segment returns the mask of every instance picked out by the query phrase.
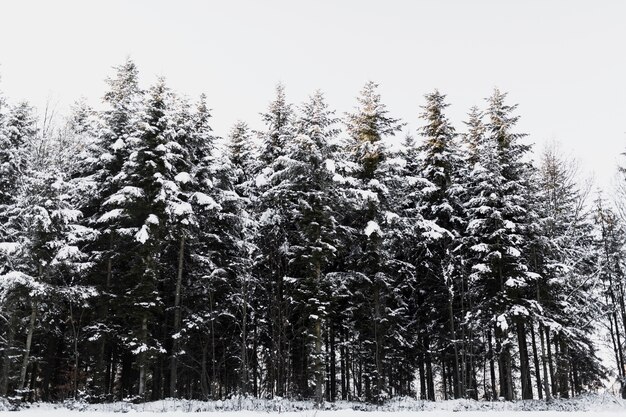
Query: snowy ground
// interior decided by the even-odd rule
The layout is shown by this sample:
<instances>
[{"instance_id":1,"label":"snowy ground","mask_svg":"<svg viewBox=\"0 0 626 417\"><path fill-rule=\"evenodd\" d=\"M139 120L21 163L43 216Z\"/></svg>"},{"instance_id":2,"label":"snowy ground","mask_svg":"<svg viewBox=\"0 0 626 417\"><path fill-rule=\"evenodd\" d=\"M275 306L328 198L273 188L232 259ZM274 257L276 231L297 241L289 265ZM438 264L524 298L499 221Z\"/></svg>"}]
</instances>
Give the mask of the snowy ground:
<instances>
[{"instance_id":1,"label":"snowy ground","mask_svg":"<svg viewBox=\"0 0 626 417\"><path fill-rule=\"evenodd\" d=\"M333 411L329 410L319 411L284 412L279 416L288 417L352 417L356 416L369 417L406 417L420 415L418 411L378 412L373 412L350 410L343 410ZM24 417L63 417L92 415L97 417L120 416L113 412L91 412L87 413L78 411L33 409L29 409L18 413ZM567 416L578 417L611 417L624 416L624 409L609 411L605 410L592 412L587 411L567 412ZM546 417L563 416L564 412L554 411L534 411L530 412L520 411L507 413L507 417L524 417L535 416ZM267 412L251 411L234 411L232 412L219 412L219 417L255 417L268 416ZM420 413L428 417L458 417L458 413L451 411L428 411ZM463 414L464 417L492 417L502 415L498 412L469 411ZM183 411L155 413L144 413L144 415L179 417L189 415ZM204 412L205 415L212 412Z\"/></svg>"},{"instance_id":2,"label":"snowy ground","mask_svg":"<svg viewBox=\"0 0 626 417\"><path fill-rule=\"evenodd\" d=\"M498 416L517 417L541 416L542 417L581 416L601 417L626 416L626 408L623 401L609 394L587 396L570 400L558 400L547 404L543 401L493 402L480 402L464 400L457 400L437 402L425 402L407 398L394 400L381 407L370 406L360 403L337 402L321 410L315 410L312 403L281 400L238 399L208 402L176 400L167 400L141 404L133 404L122 402L102 404L67 403L63 405L55 404L37 404L24 408L17 412L0 411L1 415L16 415L22 417L66 417L91 415L97 417L118 416L122 413L138 414L142 416L179 417L200 413L204 415L216 414L220 417L259 417L274 414L286 417L405 417L422 414L428 417L458 417L460 411L464 417L494 417Z\"/></svg>"}]
</instances>

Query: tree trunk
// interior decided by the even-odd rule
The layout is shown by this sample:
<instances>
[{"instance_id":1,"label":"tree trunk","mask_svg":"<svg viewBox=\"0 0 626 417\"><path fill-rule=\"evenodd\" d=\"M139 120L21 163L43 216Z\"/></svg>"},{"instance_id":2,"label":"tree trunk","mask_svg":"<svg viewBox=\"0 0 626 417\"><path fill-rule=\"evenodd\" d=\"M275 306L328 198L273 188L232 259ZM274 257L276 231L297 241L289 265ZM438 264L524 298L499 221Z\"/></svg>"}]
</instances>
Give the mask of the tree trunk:
<instances>
[{"instance_id":1,"label":"tree trunk","mask_svg":"<svg viewBox=\"0 0 626 417\"><path fill-rule=\"evenodd\" d=\"M345 376L346 390L346 400L351 400L352 398L350 391L351 387L350 380L351 371L350 373L351 365L351 358L349 346L347 343L349 338L345 337L346 346L345 347L345 362L346 366L345 370L346 374Z\"/></svg>"},{"instance_id":2,"label":"tree trunk","mask_svg":"<svg viewBox=\"0 0 626 417\"><path fill-rule=\"evenodd\" d=\"M552 397L556 397L557 393L557 382L555 376L555 372L554 368L552 350L551 345L550 334L550 330L544 328L546 337L546 342L548 358L548 364L550 376Z\"/></svg>"},{"instance_id":3,"label":"tree trunk","mask_svg":"<svg viewBox=\"0 0 626 417\"><path fill-rule=\"evenodd\" d=\"M532 322L530 325L532 348L533 357L535 372L535 377L537 386L538 398L543 400L543 389L541 379L541 374L538 355L536 339L535 334L534 325Z\"/></svg>"},{"instance_id":4,"label":"tree trunk","mask_svg":"<svg viewBox=\"0 0 626 417\"><path fill-rule=\"evenodd\" d=\"M142 320L141 327L140 337L141 343L144 350L139 353L139 379L138 396L143 399L145 397L146 387L146 373L147 353L145 350L147 347L147 313L144 313Z\"/></svg>"},{"instance_id":5,"label":"tree trunk","mask_svg":"<svg viewBox=\"0 0 626 417\"><path fill-rule=\"evenodd\" d=\"M335 331L335 327L333 322L331 322L330 329L330 401L333 402L337 399L337 389L336 366L336 348Z\"/></svg>"},{"instance_id":6,"label":"tree trunk","mask_svg":"<svg viewBox=\"0 0 626 417\"><path fill-rule=\"evenodd\" d=\"M69 304L69 309L70 315L69 320L71 325L72 337L73 338L72 342L74 361L74 366L72 372L72 390L74 399L76 399L78 394L78 381L79 359L79 352L78 345L80 330L80 324L81 320L79 319L78 327L75 322L74 313L72 305L72 301Z\"/></svg>"},{"instance_id":7,"label":"tree trunk","mask_svg":"<svg viewBox=\"0 0 626 417\"><path fill-rule=\"evenodd\" d=\"M426 371L427 387L427 392L428 400L435 401L435 396L434 379L432 367L432 359L430 349L430 341L428 335L425 335L424 338L425 360Z\"/></svg>"},{"instance_id":8,"label":"tree trunk","mask_svg":"<svg viewBox=\"0 0 626 417\"><path fill-rule=\"evenodd\" d=\"M217 400L217 379L216 364L217 360L216 355L215 332L214 323L214 314L213 307L214 309L213 298L213 291L211 288L209 291L210 317L211 317L210 324L210 332L211 354L211 384L210 382L211 390L211 395L213 400Z\"/></svg>"},{"instance_id":9,"label":"tree trunk","mask_svg":"<svg viewBox=\"0 0 626 417\"><path fill-rule=\"evenodd\" d=\"M442 353L441 363L442 377L443 392L444 396L444 401L446 401L449 399L448 392L449 394L448 385L448 375L446 371L446 364L445 357Z\"/></svg>"},{"instance_id":10,"label":"tree trunk","mask_svg":"<svg viewBox=\"0 0 626 417\"><path fill-rule=\"evenodd\" d=\"M452 373L453 383L453 392L454 398L460 398L462 390L462 382L459 371L460 367L459 362L459 357L457 344L456 337L456 333L454 323L453 304L453 300L452 295L450 295L449 306L449 317L450 335L454 353L454 360L453 364L454 368Z\"/></svg>"},{"instance_id":11,"label":"tree trunk","mask_svg":"<svg viewBox=\"0 0 626 417\"><path fill-rule=\"evenodd\" d=\"M27 336L26 342L20 374L19 389L26 389L26 375L29 362L33 335L35 328L37 313L37 304L35 301L31 301L31 312Z\"/></svg>"},{"instance_id":12,"label":"tree trunk","mask_svg":"<svg viewBox=\"0 0 626 417\"><path fill-rule=\"evenodd\" d=\"M323 403L323 396L324 374L322 357L322 342L321 319L318 317L315 321L315 327L314 331L315 335L315 358L314 362L316 386L315 387L315 401L318 406Z\"/></svg>"},{"instance_id":13,"label":"tree trunk","mask_svg":"<svg viewBox=\"0 0 626 417\"><path fill-rule=\"evenodd\" d=\"M241 391L246 396L249 390L248 383L249 379L248 374L248 367L247 328L248 310L247 312L248 302L248 279L246 275L243 287L243 295L242 318L241 350L241 361L242 365L241 374Z\"/></svg>"},{"instance_id":14,"label":"tree trunk","mask_svg":"<svg viewBox=\"0 0 626 417\"><path fill-rule=\"evenodd\" d=\"M112 350L112 343L107 334L104 334L99 342L95 369L94 382L95 387L104 398L111 393L112 385L111 380L110 363L106 354ZM112 232L109 232L108 253L106 262L105 297L99 308L98 319L106 324L110 308L110 296L109 292L112 284L112 259L111 255L113 248L113 237Z\"/></svg>"},{"instance_id":15,"label":"tree trunk","mask_svg":"<svg viewBox=\"0 0 626 417\"><path fill-rule=\"evenodd\" d=\"M561 398L569 398L569 375L570 371L569 366L568 347L563 337L559 335L558 339L559 346L558 367L559 381L559 394Z\"/></svg>"},{"instance_id":16,"label":"tree trunk","mask_svg":"<svg viewBox=\"0 0 626 417\"><path fill-rule=\"evenodd\" d=\"M384 384L383 361L384 346L383 345L383 331L380 325L383 319L381 310L380 291L380 287L377 283L376 286L374 296L375 296L374 300L375 316L374 320L375 342L375 353L376 375L376 382L375 380L376 390L375 394L377 403L381 401Z\"/></svg>"},{"instance_id":17,"label":"tree trunk","mask_svg":"<svg viewBox=\"0 0 626 417\"><path fill-rule=\"evenodd\" d=\"M488 343L489 353L488 351L490 370L490 375L492 395L493 400L498 400L498 395L496 382L495 363L495 353L493 349L493 345L492 334L491 329L488 329L487 332Z\"/></svg>"},{"instance_id":18,"label":"tree trunk","mask_svg":"<svg viewBox=\"0 0 626 417\"><path fill-rule=\"evenodd\" d=\"M209 399L210 395L209 383L208 379L207 360L208 343L202 343L201 369L200 372L200 386L202 397L205 401Z\"/></svg>"},{"instance_id":19,"label":"tree trunk","mask_svg":"<svg viewBox=\"0 0 626 417\"><path fill-rule=\"evenodd\" d=\"M258 341L257 332L258 334L257 315L253 310L253 318L252 325L253 323L252 359L253 387L253 393L254 397L259 397L258 385L258 381L259 377L258 372L258 355L257 357L258 344L257 339Z\"/></svg>"},{"instance_id":20,"label":"tree trunk","mask_svg":"<svg viewBox=\"0 0 626 417\"><path fill-rule=\"evenodd\" d=\"M544 326L540 323L539 329L541 348L542 361L543 373L543 387L546 401L550 401L551 397L548 377L548 373L546 352L544 344Z\"/></svg>"},{"instance_id":21,"label":"tree trunk","mask_svg":"<svg viewBox=\"0 0 626 417\"><path fill-rule=\"evenodd\" d=\"M322 325L321 310L318 305L315 314L314 334L315 340L315 356L314 360L315 378L316 383L315 390L315 401L318 406L323 403L323 396L324 374L322 355ZM316 291L319 295L319 290L321 278L321 266L318 260L315 265L315 285Z\"/></svg>"},{"instance_id":22,"label":"tree trunk","mask_svg":"<svg viewBox=\"0 0 626 417\"><path fill-rule=\"evenodd\" d=\"M345 344L346 342L342 332L340 332L340 345L339 349L340 357L341 391L341 399L345 401L347 399L346 388L346 373L347 369L346 360L346 351Z\"/></svg>"},{"instance_id":23,"label":"tree trunk","mask_svg":"<svg viewBox=\"0 0 626 417\"><path fill-rule=\"evenodd\" d=\"M11 355L13 348L15 333L15 328L17 325L17 321L15 313L12 308L7 308L7 314L10 318L8 318L6 340L4 351L2 369L2 379L0 385L0 397L6 397L8 393L9 381L11 370Z\"/></svg>"},{"instance_id":24,"label":"tree trunk","mask_svg":"<svg viewBox=\"0 0 626 417\"><path fill-rule=\"evenodd\" d=\"M522 395L522 400L533 399L529 359L527 346L525 324L521 318L517 323L517 331L520 360L520 367Z\"/></svg>"},{"instance_id":25,"label":"tree trunk","mask_svg":"<svg viewBox=\"0 0 626 417\"><path fill-rule=\"evenodd\" d=\"M420 386L420 400L427 400L426 387L426 381L424 365L424 355L423 348L420 348L420 351L418 355L418 367Z\"/></svg>"},{"instance_id":26,"label":"tree trunk","mask_svg":"<svg viewBox=\"0 0 626 417\"><path fill-rule=\"evenodd\" d=\"M181 326L181 310L180 306L181 300L181 293L184 261L185 239L184 234L180 239L178 258L178 264L176 284L175 289L174 312L174 336L172 342L172 349L170 361L170 380L169 393L170 397L175 398L178 396L177 387L178 378L177 373L177 358L179 347L178 340L180 336Z\"/></svg>"}]
</instances>

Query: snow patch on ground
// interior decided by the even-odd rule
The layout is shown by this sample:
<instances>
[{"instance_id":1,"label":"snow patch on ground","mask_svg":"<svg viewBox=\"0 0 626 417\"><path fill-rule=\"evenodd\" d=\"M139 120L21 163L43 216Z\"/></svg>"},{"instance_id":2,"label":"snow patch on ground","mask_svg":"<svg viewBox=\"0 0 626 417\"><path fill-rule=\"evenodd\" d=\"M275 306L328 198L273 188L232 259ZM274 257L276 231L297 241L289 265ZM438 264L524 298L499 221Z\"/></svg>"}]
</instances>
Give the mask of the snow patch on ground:
<instances>
[{"instance_id":1,"label":"snow patch on ground","mask_svg":"<svg viewBox=\"0 0 626 417\"><path fill-rule=\"evenodd\" d=\"M625 415L626 409L622 400L608 393L592 394L573 399L555 400L548 402L541 400L531 400L512 402L498 401L494 402L467 400L454 400L433 402L418 400L406 397L393 399L380 406L362 403L342 401L323 404L318 410L312 401L293 401L277 398L269 400L241 397L236 397L228 400L208 401L177 400L171 399L140 404L135 404L128 402L118 402L103 404L90 404L68 401L62 404L25 404L18 414L24 417L37 416L65 417L72 415L94 414L100 417L112 416L116 413L135 412L165 416L184 416L188 413L205 412L219 412L219 417L255 417L270 414L280 414L286 417L349 417L353 416L374 417L401 417L416 416L416 412L427 412L429 417L452 417L463 411L464 416L476 416L495 417L506 413L507 417L520 416L563 417L565 412L570 416L611 417ZM11 409L9 405L0 401L0 412Z\"/></svg>"}]
</instances>

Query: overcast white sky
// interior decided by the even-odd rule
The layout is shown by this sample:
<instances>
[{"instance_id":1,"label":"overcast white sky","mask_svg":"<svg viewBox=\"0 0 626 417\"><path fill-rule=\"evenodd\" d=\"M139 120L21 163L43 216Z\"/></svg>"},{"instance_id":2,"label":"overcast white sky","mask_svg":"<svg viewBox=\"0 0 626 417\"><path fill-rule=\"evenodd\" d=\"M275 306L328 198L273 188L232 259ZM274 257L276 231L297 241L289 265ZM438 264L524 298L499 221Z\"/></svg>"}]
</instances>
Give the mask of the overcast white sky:
<instances>
[{"instance_id":1,"label":"overcast white sky","mask_svg":"<svg viewBox=\"0 0 626 417\"><path fill-rule=\"evenodd\" d=\"M214 117L213 125L217 135L225 136L234 121L241 118L258 128L260 111L264 111L278 81L285 83L291 101L300 102L317 87L325 91L330 104L340 113L351 110L361 86L370 79L380 83L382 96L392 114L405 120L413 133L419 124L417 117L424 94L436 88L448 95L450 116L460 131L467 111L474 104L481 106L495 85L509 93L510 102L519 104L520 130L530 134L530 140L540 148L547 140L555 139L580 160L584 170L594 171L598 184L607 185L614 172L618 156L626 147L626 2L618 0L560 1L445 1L287 0L161 1L157 0L58 1L0 0L0 88L11 100L26 99L41 107L50 96L62 110L81 95L97 105L105 89L103 79L129 55L137 62L145 85L164 74L174 89L193 96L206 92Z\"/></svg>"}]
</instances>

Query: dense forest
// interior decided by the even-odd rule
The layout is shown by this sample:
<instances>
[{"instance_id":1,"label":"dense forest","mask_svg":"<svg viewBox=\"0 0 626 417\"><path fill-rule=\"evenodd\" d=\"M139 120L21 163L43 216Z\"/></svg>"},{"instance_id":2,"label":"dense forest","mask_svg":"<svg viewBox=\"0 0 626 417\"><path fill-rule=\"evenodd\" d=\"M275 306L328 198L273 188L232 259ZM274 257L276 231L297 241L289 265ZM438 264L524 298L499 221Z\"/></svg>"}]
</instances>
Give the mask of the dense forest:
<instances>
[{"instance_id":1,"label":"dense forest","mask_svg":"<svg viewBox=\"0 0 626 417\"><path fill-rule=\"evenodd\" d=\"M137 67L130 58L111 73L100 110L78 100L63 121L38 116L28 103L13 103L0 95L0 396L31 401L61 401L71 397L93 402L121 400L146 401L167 398L221 399L236 395L272 398L382 402L392 397L411 396L427 400L466 398L490 400L568 397L599 388L608 376L624 378L626 323L625 230L619 207L582 183L575 163L555 146L533 150L517 127L517 108L496 88L480 107L469 109L464 126L454 127L446 115L447 97L436 90L416 100L416 121L422 127L412 136L386 108L373 81L363 86L352 113L337 116L318 90L300 105L290 104L280 84L261 118L265 128L256 131L239 121L224 139L213 134L207 97L192 101L172 91L161 78L147 90L141 89ZM604 345L611 359L601 363L597 350Z\"/></svg>"}]
</instances>

